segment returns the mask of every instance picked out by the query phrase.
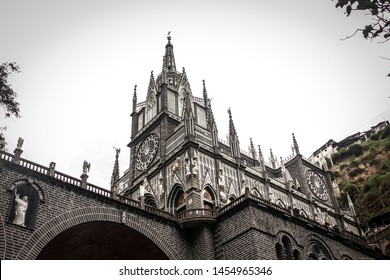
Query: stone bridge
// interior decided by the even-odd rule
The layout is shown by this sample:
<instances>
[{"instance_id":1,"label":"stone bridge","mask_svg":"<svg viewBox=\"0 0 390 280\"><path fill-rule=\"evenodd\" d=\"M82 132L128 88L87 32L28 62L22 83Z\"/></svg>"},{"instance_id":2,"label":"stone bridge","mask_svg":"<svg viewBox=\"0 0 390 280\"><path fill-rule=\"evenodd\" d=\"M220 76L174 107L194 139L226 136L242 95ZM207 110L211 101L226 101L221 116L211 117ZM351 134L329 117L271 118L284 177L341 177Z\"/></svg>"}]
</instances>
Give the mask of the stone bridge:
<instances>
[{"instance_id":1,"label":"stone bridge","mask_svg":"<svg viewBox=\"0 0 390 280\"><path fill-rule=\"evenodd\" d=\"M54 170L53 165L48 168L8 153L1 152L2 169L0 175L1 197L0 220L0 259L192 259L276 259L284 256L278 246L289 246L286 252L294 253L294 258L309 258L312 250L319 250L325 258L335 259L348 258L357 259L377 257L365 244L365 240L352 234L330 232L330 230L302 217L296 219L289 210L280 208L261 199L253 197L247 192L232 203L216 211L205 209L194 209L174 215L125 197ZM28 197L28 205L24 218L24 223L19 222L19 209L22 213L23 202L19 203L24 197Z\"/></svg>"}]
</instances>

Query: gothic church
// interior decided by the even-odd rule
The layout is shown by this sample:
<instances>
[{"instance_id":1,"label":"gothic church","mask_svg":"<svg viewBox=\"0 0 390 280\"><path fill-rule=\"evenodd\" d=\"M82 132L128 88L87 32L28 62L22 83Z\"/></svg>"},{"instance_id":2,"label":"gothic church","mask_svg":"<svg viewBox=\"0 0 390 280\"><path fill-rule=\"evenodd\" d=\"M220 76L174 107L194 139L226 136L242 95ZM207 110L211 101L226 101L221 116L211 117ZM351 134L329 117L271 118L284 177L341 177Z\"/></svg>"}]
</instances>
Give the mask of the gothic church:
<instances>
[{"instance_id":1,"label":"gothic church","mask_svg":"<svg viewBox=\"0 0 390 280\"><path fill-rule=\"evenodd\" d=\"M111 191L87 183L89 164L85 161L81 180L56 171L53 161L48 168L21 158L23 141L19 142L13 154L0 152L4 167L0 175L1 206L0 211L0 258L5 259L158 259L372 259L381 258L368 247L351 202L348 211L342 211L338 206L330 174L324 162L321 167L302 158L296 138L292 135L292 155L285 160L277 159L271 154L269 161L265 160L259 145L256 149L251 139L248 153L242 151L230 108L228 112L229 133L227 142L220 140L205 82L201 98L194 96L184 68L177 71L171 38L168 36L161 73L155 78L152 71L145 101L139 102L135 86L133 95L131 140L128 146L130 150L130 167L120 178L118 158L120 150L116 148L116 158L111 180Z\"/></svg>"}]
</instances>

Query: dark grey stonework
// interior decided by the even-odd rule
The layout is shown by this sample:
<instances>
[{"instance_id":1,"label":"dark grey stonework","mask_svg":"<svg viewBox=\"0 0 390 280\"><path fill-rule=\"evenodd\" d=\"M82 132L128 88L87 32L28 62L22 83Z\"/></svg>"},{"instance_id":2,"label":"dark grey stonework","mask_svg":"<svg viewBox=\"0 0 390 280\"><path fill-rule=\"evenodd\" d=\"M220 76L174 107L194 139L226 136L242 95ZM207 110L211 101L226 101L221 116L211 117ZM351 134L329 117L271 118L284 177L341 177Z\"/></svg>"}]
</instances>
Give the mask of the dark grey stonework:
<instances>
[{"instance_id":1,"label":"dark grey stonework","mask_svg":"<svg viewBox=\"0 0 390 280\"><path fill-rule=\"evenodd\" d=\"M282 243L281 239L287 236L303 260L309 258L311 244L317 244L331 260L344 258L359 259L381 258L364 245L364 240L349 240L341 235L337 235L315 225L288 215L274 208L261 206L250 195L246 200L245 195L227 207L222 208L214 220L208 224L200 223L192 227L184 228L176 221L174 216L148 207L143 208L107 195L113 193L99 189L89 190L46 175L42 170L34 171L32 166L26 167L4 160L5 166L0 176L1 193L0 255L2 259L36 259L46 246L56 246L49 242L75 226L87 223L109 222L133 229L144 236L153 243L170 259L277 259L276 243ZM14 183L21 180L27 180L38 186L46 199L38 204L34 228L29 228L13 224L9 219L14 197L11 189ZM118 237L114 235L109 237L113 244Z\"/></svg>"}]
</instances>

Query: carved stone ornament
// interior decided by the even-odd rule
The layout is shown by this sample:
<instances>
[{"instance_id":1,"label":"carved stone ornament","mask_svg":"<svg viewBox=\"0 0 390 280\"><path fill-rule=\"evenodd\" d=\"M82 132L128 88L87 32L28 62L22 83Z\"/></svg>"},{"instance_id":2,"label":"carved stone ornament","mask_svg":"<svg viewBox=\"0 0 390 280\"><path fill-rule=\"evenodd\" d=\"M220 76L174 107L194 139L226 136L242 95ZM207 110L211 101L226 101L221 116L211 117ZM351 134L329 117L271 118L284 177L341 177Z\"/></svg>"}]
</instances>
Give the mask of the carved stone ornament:
<instances>
[{"instance_id":1,"label":"carved stone ornament","mask_svg":"<svg viewBox=\"0 0 390 280\"><path fill-rule=\"evenodd\" d=\"M150 135L146 137L142 143L140 145L137 151L136 158L136 166L137 170L142 171L147 169L150 164L154 159L157 153L159 145L158 139L157 135L153 134L150 134Z\"/></svg>"},{"instance_id":2,"label":"carved stone ornament","mask_svg":"<svg viewBox=\"0 0 390 280\"><path fill-rule=\"evenodd\" d=\"M328 200L329 197L324 178L322 176L315 172L311 170L310 170L306 173L306 177L308 185L313 194L318 198L324 201Z\"/></svg>"}]
</instances>

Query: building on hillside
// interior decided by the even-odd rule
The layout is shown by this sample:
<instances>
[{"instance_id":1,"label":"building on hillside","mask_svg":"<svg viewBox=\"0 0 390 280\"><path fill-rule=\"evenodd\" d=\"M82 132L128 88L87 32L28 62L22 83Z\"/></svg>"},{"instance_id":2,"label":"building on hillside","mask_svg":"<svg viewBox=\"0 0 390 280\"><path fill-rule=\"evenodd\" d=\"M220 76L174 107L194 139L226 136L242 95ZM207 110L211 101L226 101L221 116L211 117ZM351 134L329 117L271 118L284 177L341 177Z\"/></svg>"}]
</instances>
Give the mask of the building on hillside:
<instances>
[{"instance_id":1,"label":"building on hillside","mask_svg":"<svg viewBox=\"0 0 390 280\"><path fill-rule=\"evenodd\" d=\"M329 158L331 161L331 156L342 148L347 148L351 145L356 144L360 144L367 140L370 136L384 129L388 124L389 126L389 121L383 121L374 126L373 126L368 130L364 132L358 132L348 136L340 141L338 143L332 139L329 140L323 145L319 148L308 158L310 162L315 163L321 165L325 160L325 158Z\"/></svg>"}]
</instances>

